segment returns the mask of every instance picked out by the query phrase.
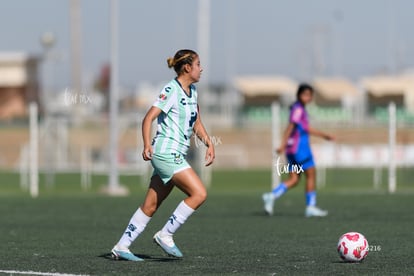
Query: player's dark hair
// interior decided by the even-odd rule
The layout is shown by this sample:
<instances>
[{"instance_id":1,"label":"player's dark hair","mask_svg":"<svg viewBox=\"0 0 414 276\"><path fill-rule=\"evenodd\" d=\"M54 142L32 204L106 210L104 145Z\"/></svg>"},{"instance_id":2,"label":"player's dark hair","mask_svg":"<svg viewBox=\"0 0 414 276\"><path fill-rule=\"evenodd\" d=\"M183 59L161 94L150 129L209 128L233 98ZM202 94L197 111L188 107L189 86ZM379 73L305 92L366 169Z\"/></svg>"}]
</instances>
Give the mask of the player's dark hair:
<instances>
[{"instance_id":1,"label":"player's dark hair","mask_svg":"<svg viewBox=\"0 0 414 276\"><path fill-rule=\"evenodd\" d=\"M309 90L313 95L313 87L309 84L305 83L301 83L298 88L298 91L296 93L296 100L300 101L299 100L301 95L307 90Z\"/></svg>"},{"instance_id":2,"label":"player's dark hair","mask_svg":"<svg viewBox=\"0 0 414 276\"><path fill-rule=\"evenodd\" d=\"M195 51L187 49L183 49L178 51L177 52L174 56L175 57L169 57L167 60L168 67L171 68L173 67L177 75L181 75L183 73L184 67L187 64L192 65L192 64L194 60L198 55Z\"/></svg>"},{"instance_id":3,"label":"player's dark hair","mask_svg":"<svg viewBox=\"0 0 414 276\"><path fill-rule=\"evenodd\" d=\"M301 83L298 87L296 95L296 101L295 103L294 103L288 108L292 109L292 108L297 101L298 102L302 102L300 100L301 95L307 90L309 90L312 95L314 91L312 86L306 83Z\"/></svg>"},{"instance_id":4,"label":"player's dark hair","mask_svg":"<svg viewBox=\"0 0 414 276\"><path fill-rule=\"evenodd\" d=\"M300 98L303 93L307 90L309 90L313 95L314 90L312 86L306 83L301 83L298 88L296 95L297 102L298 101L300 101Z\"/></svg>"}]
</instances>

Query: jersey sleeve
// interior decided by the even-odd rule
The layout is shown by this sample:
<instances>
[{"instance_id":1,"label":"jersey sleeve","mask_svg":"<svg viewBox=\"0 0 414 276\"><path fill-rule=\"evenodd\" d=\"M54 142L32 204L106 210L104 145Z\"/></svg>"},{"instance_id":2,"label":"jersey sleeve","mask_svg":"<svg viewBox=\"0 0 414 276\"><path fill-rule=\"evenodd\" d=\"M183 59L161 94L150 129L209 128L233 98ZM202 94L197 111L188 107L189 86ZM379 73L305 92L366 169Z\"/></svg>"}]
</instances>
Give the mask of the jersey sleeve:
<instances>
[{"instance_id":1,"label":"jersey sleeve","mask_svg":"<svg viewBox=\"0 0 414 276\"><path fill-rule=\"evenodd\" d=\"M174 99L176 96L176 92L174 88L170 86L166 85L160 92L158 97L154 103L153 106L160 108L164 113L168 113L169 109L170 110L174 103Z\"/></svg>"},{"instance_id":2,"label":"jersey sleeve","mask_svg":"<svg viewBox=\"0 0 414 276\"><path fill-rule=\"evenodd\" d=\"M301 121L303 113L304 112L302 107L296 105L294 106L293 106L290 113L290 117L289 122L296 124L299 124Z\"/></svg>"}]
</instances>

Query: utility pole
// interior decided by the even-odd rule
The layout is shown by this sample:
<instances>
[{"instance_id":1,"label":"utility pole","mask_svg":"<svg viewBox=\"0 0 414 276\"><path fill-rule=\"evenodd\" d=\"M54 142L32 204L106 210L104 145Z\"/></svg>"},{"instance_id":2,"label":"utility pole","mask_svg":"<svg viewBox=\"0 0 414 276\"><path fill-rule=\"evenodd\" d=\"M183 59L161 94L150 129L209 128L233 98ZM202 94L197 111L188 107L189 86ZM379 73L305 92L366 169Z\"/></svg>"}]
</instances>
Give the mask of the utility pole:
<instances>
[{"instance_id":1,"label":"utility pole","mask_svg":"<svg viewBox=\"0 0 414 276\"><path fill-rule=\"evenodd\" d=\"M71 81L72 89L77 93L81 93L82 87L82 74L81 39L81 13L80 0L70 0L70 29L71 51Z\"/></svg>"},{"instance_id":2,"label":"utility pole","mask_svg":"<svg viewBox=\"0 0 414 276\"><path fill-rule=\"evenodd\" d=\"M111 57L110 76L109 113L109 183L107 188L103 192L114 196L123 196L128 195L129 192L127 188L119 184L118 163L118 112L119 90L118 56L118 0L111 0L110 15L111 19L110 28L111 37L110 48Z\"/></svg>"}]
</instances>

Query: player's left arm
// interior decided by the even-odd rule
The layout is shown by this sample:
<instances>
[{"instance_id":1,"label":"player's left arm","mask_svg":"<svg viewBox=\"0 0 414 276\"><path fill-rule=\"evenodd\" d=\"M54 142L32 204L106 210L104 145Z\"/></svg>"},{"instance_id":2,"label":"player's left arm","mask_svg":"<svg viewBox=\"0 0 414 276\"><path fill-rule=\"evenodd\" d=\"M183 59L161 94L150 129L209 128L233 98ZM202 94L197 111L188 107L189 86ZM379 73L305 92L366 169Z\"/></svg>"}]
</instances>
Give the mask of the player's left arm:
<instances>
[{"instance_id":1,"label":"player's left arm","mask_svg":"<svg viewBox=\"0 0 414 276\"><path fill-rule=\"evenodd\" d=\"M327 140L335 140L335 138L334 136L324 132L317 129L316 129L309 127L308 131L310 135L312 135L320 137Z\"/></svg>"},{"instance_id":2,"label":"player's left arm","mask_svg":"<svg viewBox=\"0 0 414 276\"><path fill-rule=\"evenodd\" d=\"M200 113L198 111L198 115L196 120L194 124L193 131L195 134L205 145L207 147L205 156L206 166L208 166L212 164L215 158L215 150L214 145L211 140L202 122L200 117Z\"/></svg>"}]
</instances>

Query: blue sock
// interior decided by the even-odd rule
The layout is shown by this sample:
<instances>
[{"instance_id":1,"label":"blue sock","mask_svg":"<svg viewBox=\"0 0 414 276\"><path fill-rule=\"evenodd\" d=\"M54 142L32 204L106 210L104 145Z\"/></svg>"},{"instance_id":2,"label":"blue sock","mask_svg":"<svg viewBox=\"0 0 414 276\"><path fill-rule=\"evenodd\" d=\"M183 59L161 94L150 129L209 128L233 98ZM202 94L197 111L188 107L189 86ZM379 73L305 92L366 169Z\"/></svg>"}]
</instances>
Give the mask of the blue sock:
<instances>
[{"instance_id":1,"label":"blue sock","mask_svg":"<svg viewBox=\"0 0 414 276\"><path fill-rule=\"evenodd\" d=\"M284 194L288 189L286 185L282 182L277 186L277 187L272 190L272 194L275 199L278 198Z\"/></svg>"},{"instance_id":2,"label":"blue sock","mask_svg":"<svg viewBox=\"0 0 414 276\"><path fill-rule=\"evenodd\" d=\"M310 192L306 192L306 206L316 206L316 191L312 191Z\"/></svg>"}]
</instances>

